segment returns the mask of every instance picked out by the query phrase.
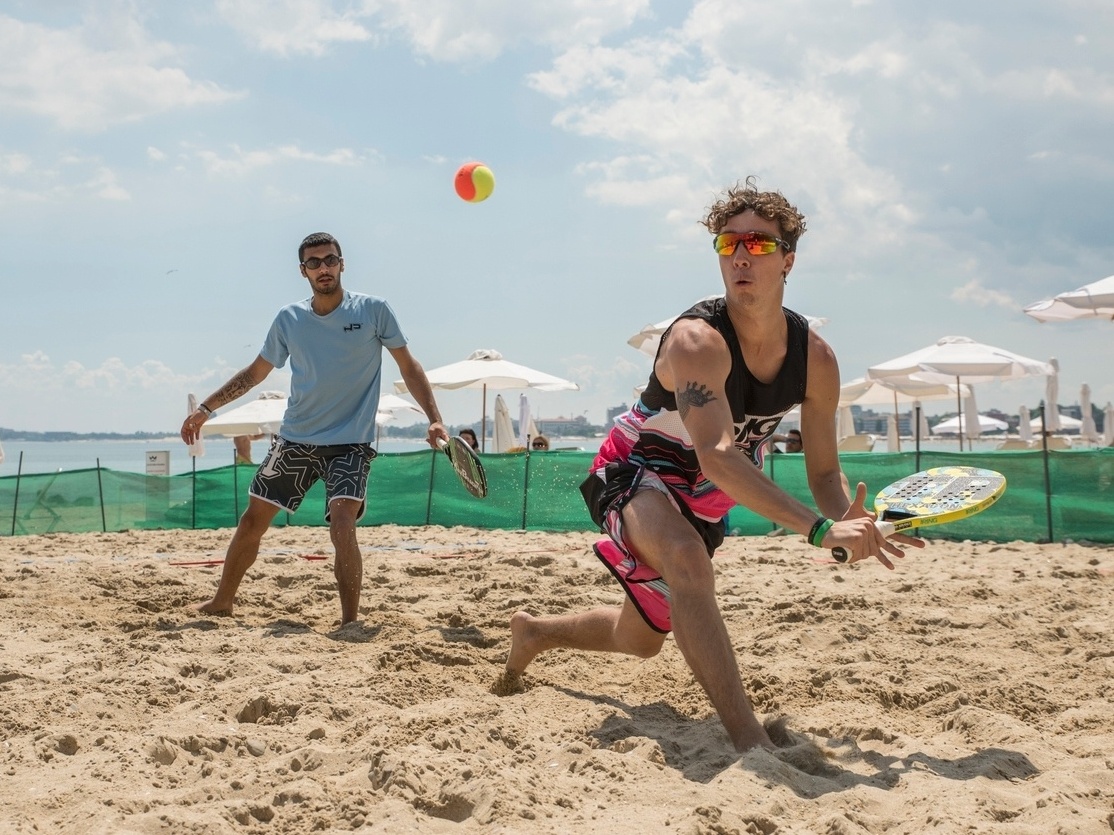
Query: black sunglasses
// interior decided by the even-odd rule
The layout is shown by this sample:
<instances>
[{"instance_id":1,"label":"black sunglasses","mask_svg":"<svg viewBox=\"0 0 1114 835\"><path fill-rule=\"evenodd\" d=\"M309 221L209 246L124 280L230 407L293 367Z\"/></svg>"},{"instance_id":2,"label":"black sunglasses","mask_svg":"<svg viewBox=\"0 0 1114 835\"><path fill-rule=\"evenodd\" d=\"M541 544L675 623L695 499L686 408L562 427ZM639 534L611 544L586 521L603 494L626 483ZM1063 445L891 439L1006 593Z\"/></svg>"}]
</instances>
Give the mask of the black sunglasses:
<instances>
[{"instance_id":1,"label":"black sunglasses","mask_svg":"<svg viewBox=\"0 0 1114 835\"><path fill-rule=\"evenodd\" d=\"M333 254L331 254L323 258L311 257L299 263L308 270L314 270L318 269L323 265L331 268L336 266L340 263L341 258Z\"/></svg>"}]
</instances>

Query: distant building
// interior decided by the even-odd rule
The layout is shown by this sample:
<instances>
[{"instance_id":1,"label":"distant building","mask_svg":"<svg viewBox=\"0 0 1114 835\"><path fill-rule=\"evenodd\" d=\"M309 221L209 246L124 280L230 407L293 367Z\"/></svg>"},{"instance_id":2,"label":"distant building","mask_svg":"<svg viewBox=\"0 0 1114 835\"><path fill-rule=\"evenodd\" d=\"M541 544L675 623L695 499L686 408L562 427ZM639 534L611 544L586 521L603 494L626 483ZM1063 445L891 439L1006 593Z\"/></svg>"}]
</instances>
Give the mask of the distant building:
<instances>
[{"instance_id":1,"label":"distant building","mask_svg":"<svg viewBox=\"0 0 1114 835\"><path fill-rule=\"evenodd\" d=\"M585 416L581 415L574 418L559 417L555 418L539 418L535 420L539 432L551 436L555 435L574 436L588 436L590 426Z\"/></svg>"},{"instance_id":2,"label":"distant building","mask_svg":"<svg viewBox=\"0 0 1114 835\"><path fill-rule=\"evenodd\" d=\"M613 423L614 418L628 411L629 407L626 403L618 406L608 408L606 411L606 418L605 423L609 426Z\"/></svg>"}]
</instances>

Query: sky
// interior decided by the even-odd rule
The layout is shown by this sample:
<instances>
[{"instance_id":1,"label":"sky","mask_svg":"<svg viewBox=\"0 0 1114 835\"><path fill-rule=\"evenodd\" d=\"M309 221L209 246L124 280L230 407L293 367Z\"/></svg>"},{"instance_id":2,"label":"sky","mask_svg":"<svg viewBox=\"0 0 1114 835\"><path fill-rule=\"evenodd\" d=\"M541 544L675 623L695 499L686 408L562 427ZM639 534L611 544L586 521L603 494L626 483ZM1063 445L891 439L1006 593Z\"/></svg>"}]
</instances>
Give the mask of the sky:
<instances>
[{"instance_id":1,"label":"sky","mask_svg":"<svg viewBox=\"0 0 1114 835\"><path fill-rule=\"evenodd\" d=\"M598 425L646 379L651 361L626 343L637 332L722 289L717 260L700 218L724 188L753 174L760 188L782 191L809 221L785 294L785 306L829 321L819 331L837 353L844 382L864 375L868 367L955 334L1060 365L1060 403L1075 404L1086 381L1098 406L1114 399L1114 324L1097 320L1041 324L1021 312L1027 304L1114 274L1114 5L1107 0L936 2L678 0L424 0L201 0L184 4L139 0L4 0L0 22L0 426L34 431L177 431L191 391L203 398L256 356L277 309L309 294L297 267L297 244L308 232L330 231L344 246L346 287L388 299L418 360L429 370L492 347L511 360L579 383L579 392L528 393L535 417L584 417ZM1035 408L1046 391L1044 378L975 385L979 408ZM452 190L455 170L481 160L496 174L495 193L483 203L465 203ZM437 392L447 424L479 420L481 392ZM243 399L289 385L284 368ZM385 354L385 392L401 375ZM924 404L929 414L955 410L948 401ZM518 391L502 392L515 415Z\"/></svg>"}]
</instances>

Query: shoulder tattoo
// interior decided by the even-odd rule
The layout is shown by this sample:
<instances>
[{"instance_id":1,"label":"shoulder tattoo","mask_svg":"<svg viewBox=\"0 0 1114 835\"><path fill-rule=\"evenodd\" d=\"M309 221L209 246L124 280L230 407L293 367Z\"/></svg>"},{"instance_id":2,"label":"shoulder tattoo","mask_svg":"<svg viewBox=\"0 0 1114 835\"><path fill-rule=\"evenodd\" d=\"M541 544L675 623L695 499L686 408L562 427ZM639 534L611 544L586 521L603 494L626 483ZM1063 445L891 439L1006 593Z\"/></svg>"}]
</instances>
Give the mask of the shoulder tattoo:
<instances>
[{"instance_id":1,"label":"shoulder tattoo","mask_svg":"<svg viewBox=\"0 0 1114 835\"><path fill-rule=\"evenodd\" d=\"M677 393L676 398L679 414L683 421L692 407L701 407L716 399L706 386L693 382L685 384L685 388Z\"/></svg>"}]
</instances>

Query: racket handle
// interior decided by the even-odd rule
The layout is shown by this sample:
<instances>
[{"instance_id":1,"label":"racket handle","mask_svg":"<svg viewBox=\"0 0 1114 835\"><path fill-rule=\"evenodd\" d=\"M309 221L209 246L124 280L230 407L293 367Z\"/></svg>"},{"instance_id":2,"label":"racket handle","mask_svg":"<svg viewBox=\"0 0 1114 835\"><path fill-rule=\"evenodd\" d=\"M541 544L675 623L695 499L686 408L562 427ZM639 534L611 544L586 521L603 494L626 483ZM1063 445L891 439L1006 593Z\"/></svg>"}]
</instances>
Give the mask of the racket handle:
<instances>
[{"instance_id":1,"label":"racket handle","mask_svg":"<svg viewBox=\"0 0 1114 835\"><path fill-rule=\"evenodd\" d=\"M436 440L437 446L438 444L438 449L447 453L448 453L448 443L442 438L438 437Z\"/></svg>"},{"instance_id":2,"label":"racket handle","mask_svg":"<svg viewBox=\"0 0 1114 835\"><path fill-rule=\"evenodd\" d=\"M895 532L895 527L892 522L881 520L875 520L875 527L882 536L887 539L893 536ZM850 557L850 552L846 549L842 547L837 547L832 549L832 556L837 562L844 563L848 561Z\"/></svg>"}]
</instances>

